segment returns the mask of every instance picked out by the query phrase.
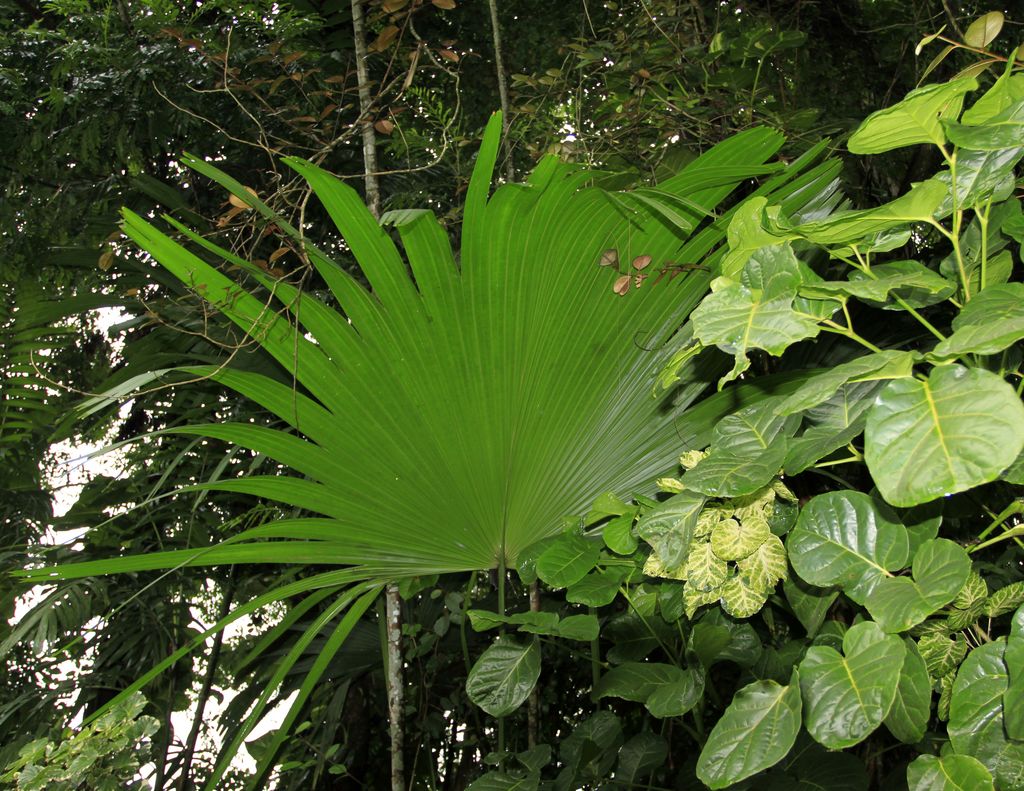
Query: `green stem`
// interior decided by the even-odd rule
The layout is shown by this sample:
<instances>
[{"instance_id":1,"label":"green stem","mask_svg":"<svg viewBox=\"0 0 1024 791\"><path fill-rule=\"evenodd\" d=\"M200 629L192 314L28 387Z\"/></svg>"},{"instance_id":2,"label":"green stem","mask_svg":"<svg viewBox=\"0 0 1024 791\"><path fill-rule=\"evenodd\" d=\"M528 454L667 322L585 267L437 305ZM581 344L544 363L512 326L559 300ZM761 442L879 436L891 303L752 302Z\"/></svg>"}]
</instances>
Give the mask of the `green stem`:
<instances>
[{"instance_id":1,"label":"green stem","mask_svg":"<svg viewBox=\"0 0 1024 791\"><path fill-rule=\"evenodd\" d=\"M844 327L829 319L822 322L824 330L847 337L874 352L879 353L884 350L863 338L849 327Z\"/></svg>"},{"instance_id":2,"label":"green stem","mask_svg":"<svg viewBox=\"0 0 1024 791\"><path fill-rule=\"evenodd\" d=\"M992 523L988 526L979 534L978 539L983 540L989 535L998 527L1002 525L1007 519L1016 514L1024 513L1024 503L1016 499L1009 505L996 517Z\"/></svg>"},{"instance_id":3,"label":"green stem","mask_svg":"<svg viewBox=\"0 0 1024 791\"><path fill-rule=\"evenodd\" d=\"M1007 539L1016 538L1024 534L1024 525L1019 525L1008 530L1000 535L969 548L967 553L972 553Z\"/></svg>"}]
</instances>

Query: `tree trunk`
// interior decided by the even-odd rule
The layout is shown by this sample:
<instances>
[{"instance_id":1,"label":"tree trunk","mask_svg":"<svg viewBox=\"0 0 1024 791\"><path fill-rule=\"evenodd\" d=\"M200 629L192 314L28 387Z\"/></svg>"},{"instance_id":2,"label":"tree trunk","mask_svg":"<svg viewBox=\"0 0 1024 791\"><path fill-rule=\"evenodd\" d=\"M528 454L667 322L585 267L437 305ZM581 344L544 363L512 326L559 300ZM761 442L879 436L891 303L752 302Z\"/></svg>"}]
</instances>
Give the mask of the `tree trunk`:
<instances>
[{"instance_id":1,"label":"tree trunk","mask_svg":"<svg viewBox=\"0 0 1024 791\"><path fill-rule=\"evenodd\" d=\"M528 700L528 721L527 740L528 748L532 749L538 742L539 723L540 719L539 704L539 682L531 690ZM542 607L538 582L534 581L529 587L530 612L540 612Z\"/></svg>"},{"instance_id":2,"label":"tree trunk","mask_svg":"<svg viewBox=\"0 0 1024 791\"><path fill-rule=\"evenodd\" d=\"M389 584L386 591L388 661L387 671L388 709L391 743L391 791L405 791L403 742L404 738L404 729L402 713L403 701L403 671L401 641L401 603L397 585Z\"/></svg>"},{"instance_id":3,"label":"tree trunk","mask_svg":"<svg viewBox=\"0 0 1024 791\"><path fill-rule=\"evenodd\" d=\"M223 629L215 634L208 661L203 683L196 704L196 712L192 726L181 755L181 772L178 784L178 791L186 791L193 787L190 781L190 769L195 750L202 727L205 707L210 696L218 665L223 641ZM217 615L218 622L226 617L233 601L234 591L234 577L232 569Z\"/></svg>"},{"instance_id":4,"label":"tree trunk","mask_svg":"<svg viewBox=\"0 0 1024 791\"><path fill-rule=\"evenodd\" d=\"M360 120L363 144L365 199L374 216L380 218L380 195L377 174L377 165L375 135L371 110L372 103L369 79L366 62L367 58L366 35L362 4L363 0L351 0L360 113Z\"/></svg>"},{"instance_id":5,"label":"tree trunk","mask_svg":"<svg viewBox=\"0 0 1024 791\"><path fill-rule=\"evenodd\" d=\"M508 134L510 119L510 106L507 83L503 62L500 28L498 16L497 0L488 0L491 18L495 63L502 116L503 138L506 178L510 183L514 178L514 169L510 142Z\"/></svg>"}]
</instances>

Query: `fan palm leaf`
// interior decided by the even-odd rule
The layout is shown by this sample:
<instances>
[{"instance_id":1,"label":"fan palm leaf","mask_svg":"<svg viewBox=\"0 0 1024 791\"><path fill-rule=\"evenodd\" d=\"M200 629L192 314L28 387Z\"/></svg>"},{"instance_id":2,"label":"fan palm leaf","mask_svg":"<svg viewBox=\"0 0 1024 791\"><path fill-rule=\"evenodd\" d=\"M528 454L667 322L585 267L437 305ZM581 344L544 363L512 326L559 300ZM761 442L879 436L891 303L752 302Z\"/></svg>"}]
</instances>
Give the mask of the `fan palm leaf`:
<instances>
[{"instance_id":1,"label":"fan palm leaf","mask_svg":"<svg viewBox=\"0 0 1024 791\"><path fill-rule=\"evenodd\" d=\"M720 254L730 212L716 218L714 210L740 186L767 175L759 190L792 213L832 202L838 165L818 162L821 146L788 166L771 162L783 142L776 132L749 129L709 150L653 192L609 193L594 185L599 175L550 158L543 160L525 184L505 184L489 196L501 125L497 115L489 123L468 190L458 255L452 249L447 232L429 211L398 212L394 223L404 254L351 187L301 159L284 160L310 183L358 263L368 288L313 246L303 246L339 309L263 271L171 221L201 252L242 268L257 284L247 290L145 220L126 210L124 230L139 246L251 336L294 378L294 384L230 367L187 368L188 376L206 375L276 415L288 430L238 423L177 427L169 431L220 440L264 454L297 475L252 475L191 486L254 495L314 514L305 518L288 518L240 533L215 546L27 570L28 580L42 582L108 573L223 563L287 563L346 566L271 590L258 603L307 594L299 609L333 601L303 636L303 646L348 608L328 642L334 652L380 585L403 577L509 566L531 544L560 530L562 516L582 513L602 491L641 492L673 465L685 438L705 434L729 404L690 406L718 373L717 363L664 399L651 398L651 384L675 349L668 341L706 292ZM648 255L653 265L702 263L681 277L642 285L621 296L612 291L615 280ZM218 181L300 241L301 235L235 181L200 160L190 166ZM303 648L296 647L229 746L240 743ZM289 716L294 716L331 658L313 667ZM128 695L205 638L201 636L130 687ZM598 265L605 250L616 250L620 270ZM254 610L255 601L240 607L210 631Z\"/></svg>"}]
</instances>

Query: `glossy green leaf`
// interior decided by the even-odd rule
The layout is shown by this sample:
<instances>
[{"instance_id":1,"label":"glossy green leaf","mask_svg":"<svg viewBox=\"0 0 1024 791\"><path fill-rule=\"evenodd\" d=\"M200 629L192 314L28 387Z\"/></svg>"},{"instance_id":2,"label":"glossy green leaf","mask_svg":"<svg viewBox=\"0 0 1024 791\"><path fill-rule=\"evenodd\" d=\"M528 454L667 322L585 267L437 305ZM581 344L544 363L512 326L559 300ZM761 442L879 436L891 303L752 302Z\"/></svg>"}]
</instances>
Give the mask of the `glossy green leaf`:
<instances>
[{"instance_id":1,"label":"glossy green leaf","mask_svg":"<svg viewBox=\"0 0 1024 791\"><path fill-rule=\"evenodd\" d=\"M903 638L906 651L897 687L897 691L891 708L883 723L898 740L909 744L915 744L924 737L931 712L932 687L927 667L914 642L908 638Z\"/></svg>"},{"instance_id":2,"label":"glossy green leaf","mask_svg":"<svg viewBox=\"0 0 1024 791\"><path fill-rule=\"evenodd\" d=\"M913 579L904 576L882 578L866 598L865 605L877 623L887 632L902 632L921 622L954 599L967 580L971 569L971 562L966 552L957 544L946 539L933 539L924 543L916 553L913 560Z\"/></svg>"},{"instance_id":3,"label":"glossy green leaf","mask_svg":"<svg viewBox=\"0 0 1024 791\"><path fill-rule=\"evenodd\" d=\"M907 768L908 791L995 791L991 775L982 763L969 756L950 754L945 756L919 755Z\"/></svg>"},{"instance_id":4,"label":"glossy green leaf","mask_svg":"<svg viewBox=\"0 0 1024 791\"><path fill-rule=\"evenodd\" d=\"M610 520L602 529L602 537L606 546L617 554L626 555L632 554L638 546L638 540L633 534L632 530L635 514L630 512Z\"/></svg>"},{"instance_id":5,"label":"glossy green leaf","mask_svg":"<svg viewBox=\"0 0 1024 791\"><path fill-rule=\"evenodd\" d=\"M799 421L795 418L777 415L774 400L767 400L754 407L743 409L724 418L716 425L709 454L683 476L684 485L688 488L714 497L738 497L752 494L772 481L778 473L785 458L788 437L792 435Z\"/></svg>"},{"instance_id":6,"label":"glossy green leaf","mask_svg":"<svg viewBox=\"0 0 1024 791\"><path fill-rule=\"evenodd\" d=\"M566 639L588 642L597 639L600 630L597 616L590 614L580 614L566 617L560 620L552 633Z\"/></svg>"},{"instance_id":7,"label":"glossy green leaf","mask_svg":"<svg viewBox=\"0 0 1024 791\"><path fill-rule=\"evenodd\" d=\"M863 604L878 583L907 564L909 545L906 529L878 507L868 495L853 491L839 491L819 495L807 503L801 512L797 525L787 538L787 551L794 570L806 582L821 587L840 586L854 601Z\"/></svg>"},{"instance_id":8,"label":"glossy green leaf","mask_svg":"<svg viewBox=\"0 0 1024 791\"><path fill-rule=\"evenodd\" d=\"M979 760L991 773L998 788L1018 788L1024 775L1024 743L1009 739L1006 735L1004 725L1003 696L1008 687L1007 670L1004 662L1005 644L1002 640L985 644L971 651L959 669L952 690L949 715L948 732L953 749L958 754L969 755Z\"/></svg>"},{"instance_id":9,"label":"glossy green leaf","mask_svg":"<svg viewBox=\"0 0 1024 791\"><path fill-rule=\"evenodd\" d=\"M668 755L668 744L662 736L647 731L643 731L630 738L619 750L617 765L613 780L630 786L637 785L653 771L663 765Z\"/></svg>"},{"instance_id":10,"label":"glossy green leaf","mask_svg":"<svg viewBox=\"0 0 1024 791\"><path fill-rule=\"evenodd\" d=\"M793 279L786 277L772 278L787 283L788 287L778 286L765 290L721 277L712 283L712 293L690 314L695 336L704 346L716 346L735 357L734 369L720 381L720 386L735 378L749 367L748 352L753 349L763 349L776 357L795 342L817 336L819 330L817 321L794 310L793 301L799 281L798 273ZM767 247L754 251L744 270L746 274L753 266L771 272L798 272L798 264L788 244L783 246Z\"/></svg>"},{"instance_id":11,"label":"glossy green leaf","mask_svg":"<svg viewBox=\"0 0 1024 791\"><path fill-rule=\"evenodd\" d=\"M567 588L566 596L568 602L598 607L607 605L613 601L618 592L620 585L625 577L625 573L618 569L612 568L605 570L592 572Z\"/></svg>"},{"instance_id":12,"label":"glossy green leaf","mask_svg":"<svg viewBox=\"0 0 1024 791\"><path fill-rule=\"evenodd\" d=\"M849 280L809 284L801 287L801 294L812 296L851 296L869 302L884 303L890 299L890 294L901 297L910 292L923 292L935 302L950 296L957 286L918 262L909 260L884 264L873 268L867 273L856 271L852 272Z\"/></svg>"},{"instance_id":13,"label":"glossy green leaf","mask_svg":"<svg viewBox=\"0 0 1024 791\"><path fill-rule=\"evenodd\" d=\"M645 701L645 706L652 716L659 718L681 716L689 711L702 699L705 683L704 672L691 668L683 670L683 677L677 681L657 686L648 696Z\"/></svg>"},{"instance_id":14,"label":"glossy green leaf","mask_svg":"<svg viewBox=\"0 0 1024 791\"><path fill-rule=\"evenodd\" d=\"M844 384L827 400L807 411L805 418L808 425L799 437L789 440L784 470L787 475L798 474L835 451L847 445L863 432L868 412L873 404L875 396L883 385L879 380Z\"/></svg>"},{"instance_id":15,"label":"glossy green leaf","mask_svg":"<svg viewBox=\"0 0 1024 791\"><path fill-rule=\"evenodd\" d=\"M1004 724L1007 736L1016 740L1024 740L1024 606L1014 614L1004 656L1004 663L1007 669L1007 688L1003 695Z\"/></svg>"},{"instance_id":16,"label":"glossy green leaf","mask_svg":"<svg viewBox=\"0 0 1024 791\"><path fill-rule=\"evenodd\" d=\"M674 665L664 663L626 662L603 673L592 693L595 700L610 696L637 702L645 702L652 693L663 687L689 681L688 672Z\"/></svg>"},{"instance_id":17,"label":"glossy green leaf","mask_svg":"<svg viewBox=\"0 0 1024 791\"><path fill-rule=\"evenodd\" d=\"M816 374L805 381L796 391L781 400L776 410L779 415L789 415L809 409L828 400L840 387L848 382L873 381L911 376L914 356L910 351L887 350L882 352L868 354Z\"/></svg>"},{"instance_id":18,"label":"glossy green leaf","mask_svg":"<svg viewBox=\"0 0 1024 791\"><path fill-rule=\"evenodd\" d=\"M848 149L854 154L876 154L902 147L922 143L944 144L945 139L939 117L966 93L977 88L977 81L971 77L940 84L925 86L910 92L903 100L888 108L875 112L866 119L851 136L848 142Z\"/></svg>"},{"instance_id":19,"label":"glossy green leaf","mask_svg":"<svg viewBox=\"0 0 1024 791\"><path fill-rule=\"evenodd\" d=\"M499 717L507 715L518 708L526 699L538 680L540 673L540 650L535 640L524 644L504 636L486 649L473 666L466 681L466 691L471 701L492 716Z\"/></svg>"},{"instance_id":20,"label":"glossy green leaf","mask_svg":"<svg viewBox=\"0 0 1024 791\"><path fill-rule=\"evenodd\" d=\"M865 433L865 459L876 485L887 502L898 506L912 506L946 495L966 490L995 479L1014 461L1024 445L1024 406L1010 385L989 371L948 365L935 368L926 380L906 379L890 381L879 394L875 405L869 413Z\"/></svg>"},{"instance_id":21,"label":"glossy green leaf","mask_svg":"<svg viewBox=\"0 0 1024 791\"><path fill-rule=\"evenodd\" d=\"M974 48L985 48L997 37L1004 24L1004 14L999 11L993 11L983 15L972 22L965 32L963 39L964 43Z\"/></svg>"},{"instance_id":22,"label":"glossy green leaf","mask_svg":"<svg viewBox=\"0 0 1024 791\"><path fill-rule=\"evenodd\" d=\"M541 580L554 588L564 588L578 581L594 568L600 555L600 544L575 534L565 534L550 544L538 558L536 566L537 573Z\"/></svg>"},{"instance_id":23,"label":"glossy green leaf","mask_svg":"<svg viewBox=\"0 0 1024 791\"><path fill-rule=\"evenodd\" d=\"M919 184L904 195L891 202L871 209L836 212L827 219L803 224L796 229L808 240L819 244L832 245L857 242L881 231L901 228L910 224L929 221L945 199L948 189L946 185L937 180L930 180Z\"/></svg>"},{"instance_id":24,"label":"glossy green leaf","mask_svg":"<svg viewBox=\"0 0 1024 791\"><path fill-rule=\"evenodd\" d=\"M1024 100L1024 74L1014 73L1012 67L1008 66L1004 72L988 90L967 110L963 113L961 120L963 124L977 125L982 124L997 116L1008 108Z\"/></svg>"},{"instance_id":25,"label":"glossy green leaf","mask_svg":"<svg viewBox=\"0 0 1024 791\"><path fill-rule=\"evenodd\" d=\"M953 321L954 332L945 340L939 343L931 353L940 357L958 357L966 353L993 354L1000 352L1024 337L1024 283L1008 283L1004 285L994 285L984 289L970 299Z\"/></svg>"},{"instance_id":26,"label":"glossy green leaf","mask_svg":"<svg viewBox=\"0 0 1024 791\"><path fill-rule=\"evenodd\" d=\"M899 637L885 634L876 624L866 621L850 627L843 640L843 655L831 647L811 646L800 666L800 682L805 708L804 723L808 731L818 742L831 749L843 749L859 743L882 723L893 705L905 656L905 647Z\"/></svg>"},{"instance_id":27,"label":"glossy green leaf","mask_svg":"<svg viewBox=\"0 0 1024 791\"><path fill-rule=\"evenodd\" d=\"M955 170L957 188L955 198L957 208L961 209L984 204L989 201L997 203L1011 197L1015 182L1014 169L1024 155L1024 146L986 151L962 149L957 152ZM952 190L952 173L947 168L935 177L950 186L949 194L936 213L937 217L949 216L954 210L954 196Z\"/></svg>"},{"instance_id":28,"label":"glossy green leaf","mask_svg":"<svg viewBox=\"0 0 1024 791\"><path fill-rule=\"evenodd\" d=\"M776 764L787 755L795 742L801 723L801 683L795 671L789 684L784 686L772 681L760 681L750 684L738 691L711 732L701 752L697 765L697 777L712 789L720 789L732 785Z\"/></svg>"},{"instance_id":29,"label":"glossy green leaf","mask_svg":"<svg viewBox=\"0 0 1024 791\"><path fill-rule=\"evenodd\" d=\"M805 732L801 732L790 754L763 778L758 780L755 791L868 791L869 785L868 773L863 761L855 755L849 753L829 751L812 740Z\"/></svg>"},{"instance_id":30,"label":"glossy green leaf","mask_svg":"<svg viewBox=\"0 0 1024 791\"><path fill-rule=\"evenodd\" d=\"M950 141L962 148L980 151L992 151L1019 148L1024 137L1024 100L1008 107L982 124L974 126L947 120L943 121L945 132Z\"/></svg>"}]
</instances>

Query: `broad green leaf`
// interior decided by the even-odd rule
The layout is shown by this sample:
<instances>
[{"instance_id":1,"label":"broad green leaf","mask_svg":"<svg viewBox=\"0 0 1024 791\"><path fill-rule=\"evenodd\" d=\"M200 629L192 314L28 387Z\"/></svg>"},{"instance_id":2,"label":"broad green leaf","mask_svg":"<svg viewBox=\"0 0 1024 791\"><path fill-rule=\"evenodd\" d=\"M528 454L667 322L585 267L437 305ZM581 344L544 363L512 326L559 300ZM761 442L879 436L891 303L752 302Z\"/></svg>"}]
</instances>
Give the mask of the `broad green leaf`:
<instances>
[{"instance_id":1,"label":"broad green leaf","mask_svg":"<svg viewBox=\"0 0 1024 791\"><path fill-rule=\"evenodd\" d=\"M685 570L687 585L699 590L706 591L716 589L724 583L728 575L728 564L714 552L712 545L710 541L697 543L692 547Z\"/></svg>"},{"instance_id":2,"label":"broad green leaf","mask_svg":"<svg viewBox=\"0 0 1024 791\"><path fill-rule=\"evenodd\" d=\"M904 568L908 558L908 538L906 529L880 510L868 495L853 491L839 491L819 495L805 505L795 527L787 539L787 552L796 573L808 583L825 588L838 585L856 602L863 604L877 584L893 571Z\"/></svg>"},{"instance_id":3,"label":"broad green leaf","mask_svg":"<svg viewBox=\"0 0 1024 791\"><path fill-rule=\"evenodd\" d=\"M539 773L543 767L550 763L552 756L552 750L549 744L538 744L535 747L516 753L516 760L531 773L535 772Z\"/></svg>"},{"instance_id":4,"label":"broad green leaf","mask_svg":"<svg viewBox=\"0 0 1024 791\"><path fill-rule=\"evenodd\" d=\"M606 546L617 554L626 555L632 554L638 546L637 538L633 535L632 529L635 513L627 513L612 519L602 527L602 537Z\"/></svg>"},{"instance_id":5,"label":"broad green leaf","mask_svg":"<svg viewBox=\"0 0 1024 791\"><path fill-rule=\"evenodd\" d=\"M849 138L848 149L854 154L876 154L902 147L922 143L944 144L945 140L940 122L940 116L966 93L977 88L977 81L971 77L940 84L925 86L910 92L903 100L888 108L876 112L869 116Z\"/></svg>"},{"instance_id":6,"label":"broad green leaf","mask_svg":"<svg viewBox=\"0 0 1024 791\"><path fill-rule=\"evenodd\" d=\"M865 460L878 489L887 502L899 506L912 506L977 486L995 479L1014 461L1024 446L1024 406L1010 385L989 371L948 365L934 368L927 380L905 379L891 381L883 388L868 416L865 434Z\"/></svg>"},{"instance_id":7,"label":"broad green leaf","mask_svg":"<svg viewBox=\"0 0 1024 791\"><path fill-rule=\"evenodd\" d=\"M988 201L998 203L1012 196L1015 183L1014 169L1024 154L1024 146L987 151L980 151L965 149L958 150L955 162L956 186L955 207L961 209L984 205ZM939 172L936 178L949 186L949 194L936 213L937 218L949 216L954 210L954 196L952 190L952 173L949 169Z\"/></svg>"},{"instance_id":8,"label":"broad green leaf","mask_svg":"<svg viewBox=\"0 0 1024 791\"><path fill-rule=\"evenodd\" d=\"M748 519L741 523L733 519L726 519L718 523L711 534L711 546L715 554L722 560L731 561L739 560L750 555L772 536L770 529L766 521L754 519Z\"/></svg>"},{"instance_id":9,"label":"broad green leaf","mask_svg":"<svg viewBox=\"0 0 1024 791\"><path fill-rule=\"evenodd\" d=\"M596 564L600 554L600 544L575 534L564 534L546 548L537 561L536 568L539 578L554 588L561 588L569 586L583 578Z\"/></svg>"},{"instance_id":10,"label":"broad green leaf","mask_svg":"<svg viewBox=\"0 0 1024 791\"><path fill-rule=\"evenodd\" d=\"M729 661L745 668L752 667L762 655L763 647L761 639L750 623L730 618L719 609L712 609L705 614L693 628L687 648L696 652L706 668L717 662ZM725 629L723 645L720 629ZM709 645L702 645L706 640Z\"/></svg>"},{"instance_id":11,"label":"broad green leaf","mask_svg":"<svg viewBox=\"0 0 1024 791\"><path fill-rule=\"evenodd\" d=\"M872 381L911 376L914 356L911 352L892 350L882 352L868 354L816 374L808 379L792 394L783 398L775 410L780 415L789 415L809 409L829 399L840 387L848 382Z\"/></svg>"},{"instance_id":12,"label":"broad green leaf","mask_svg":"<svg viewBox=\"0 0 1024 791\"><path fill-rule=\"evenodd\" d=\"M662 687L688 681L688 672L674 665L664 663L626 662L603 674L594 689L592 695L595 701L609 696L637 702L645 702L652 693Z\"/></svg>"},{"instance_id":13,"label":"broad green leaf","mask_svg":"<svg viewBox=\"0 0 1024 791\"><path fill-rule=\"evenodd\" d=\"M614 567L609 569L590 573L577 582L567 588L566 595L567 602L599 607L606 605L613 601L626 574L621 570Z\"/></svg>"},{"instance_id":14,"label":"broad green leaf","mask_svg":"<svg viewBox=\"0 0 1024 791\"><path fill-rule=\"evenodd\" d=\"M964 43L975 48L984 48L996 38L1003 27L1004 19L1003 13L999 11L993 11L983 15L971 23L964 34Z\"/></svg>"},{"instance_id":15,"label":"broad green leaf","mask_svg":"<svg viewBox=\"0 0 1024 791\"><path fill-rule=\"evenodd\" d=\"M559 625L559 618L557 614L552 612L537 612L527 611L506 616L507 623L518 627L518 631L527 633L547 635L560 634Z\"/></svg>"},{"instance_id":16,"label":"broad green leaf","mask_svg":"<svg viewBox=\"0 0 1024 791\"><path fill-rule=\"evenodd\" d=\"M766 292L726 278L719 278L712 282L712 293L690 314L695 336L704 346L716 346L735 357L734 369L720 381L719 386L735 378L749 367L748 352L752 349L762 349L777 357L793 343L818 335L818 321L793 310L797 282L792 280L790 288L771 288ZM759 267L764 271L799 269L789 244L779 247L767 247L754 251L745 268L745 273L752 267Z\"/></svg>"},{"instance_id":17,"label":"broad green leaf","mask_svg":"<svg viewBox=\"0 0 1024 791\"><path fill-rule=\"evenodd\" d=\"M668 755L668 744L662 736L644 730L629 739L619 750L617 768L612 779L630 786L637 785L654 770L663 765Z\"/></svg>"},{"instance_id":18,"label":"broad green leaf","mask_svg":"<svg viewBox=\"0 0 1024 791\"><path fill-rule=\"evenodd\" d=\"M645 707L656 718L661 718L681 716L691 710L701 699L704 693L705 679L703 672L692 668L683 671L683 677L677 681L657 686L648 696L645 701Z\"/></svg>"},{"instance_id":19,"label":"broad green leaf","mask_svg":"<svg viewBox=\"0 0 1024 791\"><path fill-rule=\"evenodd\" d=\"M684 491L670 498L643 516L636 526L636 534L653 547L659 558L666 568L673 569L685 565L690 548L697 519L706 500L706 496L690 491Z\"/></svg>"},{"instance_id":20,"label":"broad green leaf","mask_svg":"<svg viewBox=\"0 0 1024 791\"><path fill-rule=\"evenodd\" d=\"M961 148L979 151L992 151L1019 148L1024 137L1024 101L1019 101L977 126L968 125L949 120L943 120L943 125L947 136L953 143Z\"/></svg>"},{"instance_id":21,"label":"broad green leaf","mask_svg":"<svg viewBox=\"0 0 1024 791\"><path fill-rule=\"evenodd\" d=\"M858 241L884 230L900 228L909 224L930 221L934 213L941 205L948 191L948 186L934 179L919 184L907 193L891 202L871 209L837 212L827 219L803 224L796 229L809 241L825 245L847 244Z\"/></svg>"},{"instance_id":22,"label":"broad green leaf","mask_svg":"<svg viewBox=\"0 0 1024 791\"><path fill-rule=\"evenodd\" d=\"M599 624L596 616L591 614L582 614L565 617L560 621L552 633L563 638L587 642L597 639L599 632Z\"/></svg>"},{"instance_id":23,"label":"broad green leaf","mask_svg":"<svg viewBox=\"0 0 1024 791\"><path fill-rule=\"evenodd\" d=\"M782 245L793 236L771 230L766 227L766 213L774 211L777 215L778 207L768 207L766 198L760 197L753 197L741 204L734 214L727 229L728 251L722 260L720 271L723 276L737 280L754 251L767 247Z\"/></svg>"},{"instance_id":24,"label":"broad green leaf","mask_svg":"<svg viewBox=\"0 0 1024 791\"><path fill-rule=\"evenodd\" d=\"M518 708L526 699L538 680L540 673L540 650L535 640L523 644L504 636L486 649L473 666L466 681L466 691L471 701L492 716L499 717L509 714Z\"/></svg>"},{"instance_id":25,"label":"broad green leaf","mask_svg":"<svg viewBox=\"0 0 1024 791\"><path fill-rule=\"evenodd\" d=\"M719 590L721 604L724 611L734 618L743 619L751 617L761 610L766 602L770 592L754 586L748 579L738 573L728 577Z\"/></svg>"},{"instance_id":26,"label":"broad green leaf","mask_svg":"<svg viewBox=\"0 0 1024 791\"><path fill-rule=\"evenodd\" d=\"M562 786L570 791L588 782L597 782L603 779L614 763L623 740L622 726L618 716L607 710L597 712L575 728L560 744L560 756L563 763L577 781L574 785Z\"/></svg>"},{"instance_id":27,"label":"broad green leaf","mask_svg":"<svg viewBox=\"0 0 1024 791\"><path fill-rule=\"evenodd\" d=\"M497 771L491 771L481 776L467 787L467 791L538 791L540 780L540 775L536 773L531 773L520 776L516 774Z\"/></svg>"},{"instance_id":28,"label":"broad green leaf","mask_svg":"<svg viewBox=\"0 0 1024 791\"><path fill-rule=\"evenodd\" d=\"M605 492L595 499L584 521L586 527L610 516L622 516L629 512L636 512L631 507L612 492Z\"/></svg>"},{"instance_id":29,"label":"broad green leaf","mask_svg":"<svg viewBox=\"0 0 1024 791\"><path fill-rule=\"evenodd\" d=\"M908 638L903 638L906 652L893 704L884 722L889 731L902 742L912 744L919 742L924 736L931 713L932 687L927 667L914 642Z\"/></svg>"},{"instance_id":30,"label":"broad green leaf","mask_svg":"<svg viewBox=\"0 0 1024 791\"><path fill-rule=\"evenodd\" d=\"M894 262L873 267L869 272L853 271L848 281L821 282L802 286L799 293L810 296L852 296L870 303L886 303L891 293L902 298L910 292L923 292L930 304L950 296L957 286L918 262L909 260Z\"/></svg>"},{"instance_id":31,"label":"broad green leaf","mask_svg":"<svg viewBox=\"0 0 1024 791\"><path fill-rule=\"evenodd\" d=\"M949 754L941 757L930 755L919 755L907 768L908 791L995 791L991 774L978 760L966 755Z\"/></svg>"},{"instance_id":32,"label":"broad green leaf","mask_svg":"<svg viewBox=\"0 0 1024 791\"><path fill-rule=\"evenodd\" d=\"M778 582L786 578L788 571L788 562L784 544L776 535L771 535L752 552L737 563L737 572L747 579L752 587L769 592L773 590Z\"/></svg>"},{"instance_id":33,"label":"broad green leaf","mask_svg":"<svg viewBox=\"0 0 1024 791\"><path fill-rule=\"evenodd\" d=\"M1000 352L1024 337L1024 283L1008 283L1004 285L992 285L972 297L953 321L953 333L933 349L932 354L941 357L958 357L966 353L993 354Z\"/></svg>"},{"instance_id":34,"label":"broad green leaf","mask_svg":"<svg viewBox=\"0 0 1024 791\"><path fill-rule=\"evenodd\" d=\"M800 436L789 441L784 468L786 475L794 475L805 470L828 455L850 443L863 432L867 415L882 384L879 380L844 384L826 401L808 410L805 416L808 425Z\"/></svg>"},{"instance_id":35,"label":"broad green leaf","mask_svg":"<svg viewBox=\"0 0 1024 791\"><path fill-rule=\"evenodd\" d=\"M997 116L1010 107L1024 100L1024 74L1014 74L1012 68L1009 64L1004 72L988 90L967 110L963 114L961 119L962 123L972 125L980 125Z\"/></svg>"},{"instance_id":36,"label":"broad green leaf","mask_svg":"<svg viewBox=\"0 0 1024 791\"><path fill-rule=\"evenodd\" d=\"M1006 733L1011 739L1024 740L1024 608L1020 608L1015 614L1012 620L1010 634L1008 638L1004 658L1008 676L1008 685L1003 697L1003 707Z\"/></svg>"},{"instance_id":37,"label":"broad green leaf","mask_svg":"<svg viewBox=\"0 0 1024 791\"><path fill-rule=\"evenodd\" d=\"M682 477L686 488L716 497L739 497L752 494L772 481L778 473L785 458L787 438L793 434L799 422L798 418L777 415L775 409L776 400L772 399L753 407L741 410L720 420L714 431L710 453Z\"/></svg>"},{"instance_id":38,"label":"broad green leaf","mask_svg":"<svg viewBox=\"0 0 1024 791\"><path fill-rule=\"evenodd\" d=\"M865 604L875 621L887 632L902 632L921 622L954 599L967 580L971 569L970 559L965 551L957 544L946 539L933 539L924 543L915 554L912 565L913 579L904 576L882 578L867 597Z\"/></svg>"},{"instance_id":39,"label":"broad green leaf","mask_svg":"<svg viewBox=\"0 0 1024 791\"><path fill-rule=\"evenodd\" d=\"M981 762L993 776L997 788L1018 788L1024 775L1024 743L1009 739L1004 730L1003 696L1008 686L1007 671L1004 661L1005 643L1001 640L985 644L971 651L960 667L953 685L949 714L948 733L954 751L959 754L972 756Z\"/></svg>"},{"instance_id":40,"label":"broad green leaf","mask_svg":"<svg viewBox=\"0 0 1024 791\"><path fill-rule=\"evenodd\" d=\"M697 777L712 789L720 789L732 785L776 764L787 755L795 742L801 724L801 683L795 670L789 684L784 686L772 681L760 681L750 684L738 691L708 737L697 762Z\"/></svg>"},{"instance_id":41,"label":"broad green leaf","mask_svg":"<svg viewBox=\"0 0 1024 791\"><path fill-rule=\"evenodd\" d=\"M783 583L783 589L785 596L797 618L806 631L808 638L813 638L821 627L829 609L839 595L838 591L818 588L807 583L795 576L788 576Z\"/></svg>"},{"instance_id":42,"label":"broad green leaf","mask_svg":"<svg viewBox=\"0 0 1024 791\"><path fill-rule=\"evenodd\" d=\"M507 618L502 616L495 612L491 611L476 609L468 609L465 614L470 618L470 623L474 631L480 632L498 628L507 623Z\"/></svg>"},{"instance_id":43,"label":"broad green leaf","mask_svg":"<svg viewBox=\"0 0 1024 791\"><path fill-rule=\"evenodd\" d=\"M883 633L876 624L866 621L850 627L843 640L843 655L830 647L812 646L799 666L801 688L805 707L804 723L808 731L818 742L831 749L843 749L859 743L878 727L888 714L895 698L906 649L899 637Z\"/></svg>"}]
</instances>

